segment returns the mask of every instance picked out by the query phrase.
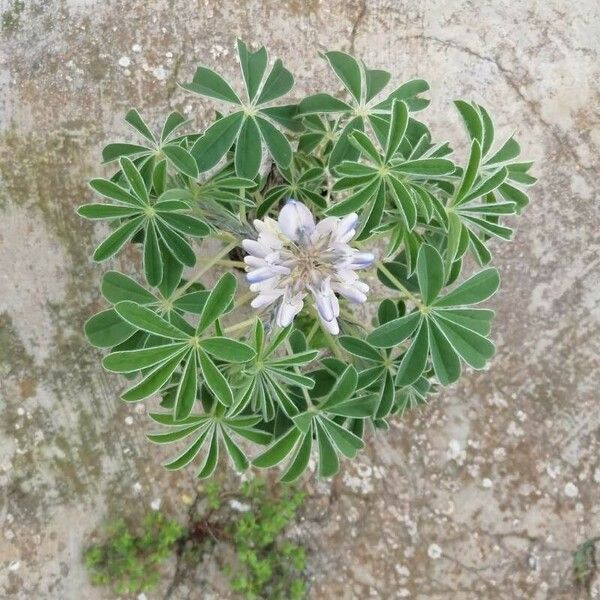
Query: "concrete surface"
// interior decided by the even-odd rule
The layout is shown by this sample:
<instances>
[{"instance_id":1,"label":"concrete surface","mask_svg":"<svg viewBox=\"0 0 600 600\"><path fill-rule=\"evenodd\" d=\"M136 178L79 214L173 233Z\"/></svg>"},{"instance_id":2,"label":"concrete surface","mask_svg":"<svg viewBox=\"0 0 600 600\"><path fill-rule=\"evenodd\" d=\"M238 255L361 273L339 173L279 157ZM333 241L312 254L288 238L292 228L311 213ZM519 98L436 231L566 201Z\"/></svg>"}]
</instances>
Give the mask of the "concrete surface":
<instances>
[{"instance_id":1,"label":"concrete surface","mask_svg":"<svg viewBox=\"0 0 600 600\"><path fill-rule=\"evenodd\" d=\"M294 532L309 548L311 598L600 598L600 587L594 574L587 590L574 587L570 564L577 546L600 534L599 391L600 312L599 205L600 7L596 0L446 2L315 0L133 1L62 0L0 2L0 503L0 597L15 599L95 599L112 597L107 591L89 586L80 560L89 533L111 513L146 509L158 498L172 512L183 512L195 491L192 470L173 478L159 467L160 454L142 438L148 424L142 410L122 405L117 397L122 383L101 371L98 354L81 337L82 322L99 307L98 281L102 271L87 258L102 232L73 215L75 205L92 198L85 181L99 173L99 148L127 134L121 118L132 105L156 125L171 107L186 111L199 124L209 116L210 104L189 100L174 83L190 78L199 61L237 78L232 48L236 37L265 44L297 74L297 94L335 85L315 51L334 48L356 51L370 66L388 68L399 82L418 75L430 80L432 103L426 114L436 134L452 140L462 154L466 145L451 99L474 98L489 109L504 135L516 128L526 156L535 159L540 182L516 232L516 243L494 247L504 286L494 302L498 312L494 335L500 350L485 373L470 373L425 408L406 416L387 434L375 434L366 451L331 483L312 483L304 519ZM147 597L191 599L227 597L214 567L171 584L166 572L164 587ZM133 255L116 260L116 267L131 269Z\"/></svg>"}]
</instances>

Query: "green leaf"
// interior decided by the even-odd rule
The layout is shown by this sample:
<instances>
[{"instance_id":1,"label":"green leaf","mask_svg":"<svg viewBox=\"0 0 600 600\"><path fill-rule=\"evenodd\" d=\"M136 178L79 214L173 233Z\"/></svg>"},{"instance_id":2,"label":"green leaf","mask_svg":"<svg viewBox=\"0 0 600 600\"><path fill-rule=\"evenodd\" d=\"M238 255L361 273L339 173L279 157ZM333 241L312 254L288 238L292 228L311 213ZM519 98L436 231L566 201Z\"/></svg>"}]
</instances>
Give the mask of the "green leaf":
<instances>
[{"instance_id":1,"label":"green leaf","mask_svg":"<svg viewBox=\"0 0 600 600\"><path fill-rule=\"evenodd\" d=\"M408 189L400 180L393 176L387 177L387 180L389 189L392 195L392 199L396 205L403 223L409 232L415 227L417 218L417 210L412 195Z\"/></svg>"},{"instance_id":2,"label":"green leaf","mask_svg":"<svg viewBox=\"0 0 600 600\"><path fill-rule=\"evenodd\" d=\"M515 158L519 155L520 151L520 147L516 140L511 136L495 154L491 158L486 161L486 165L501 163L509 161Z\"/></svg>"},{"instance_id":3,"label":"green leaf","mask_svg":"<svg viewBox=\"0 0 600 600\"><path fill-rule=\"evenodd\" d=\"M390 299L386 298L379 305L377 314L379 326L388 322L398 318L398 309L395 303Z\"/></svg>"},{"instance_id":4,"label":"green leaf","mask_svg":"<svg viewBox=\"0 0 600 600\"><path fill-rule=\"evenodd\" d=\"M298 366L312 362L317 357L319 352L316 350L309 350L285 356L269 361L269 365L278 366ZM264 355L267 356L268 352Z\"/></svg>"},{"instance_id":5,"label":"green leaf","mask_svg":"<svg viewBox=\"0 0 600 600\"><path fill-rule=\"evenodd\" d=\"M259 107L258 112L287 129L296 132L302 132L304 128L300 119L296 119L298 112L298 106L295 104L288 104L290 105L285 105L265 107Z\"/></svg>"},{"instance_id":6,"label":"green leaf","mask_svg":"<svg viewBox=\"0 0 600 600\"><path fill-rule=\"evenodd\" d=\"M291 427L287 432L277 439L263 452L251 461L254 466L261 469L273 467L283 461L291 452L302 435L301 431L295 427Z\"/></svg>"},{"instance_id":7,"label":"green leaf","mask_svg":"<svg viewBox=\"0 0 600 600\"><path fill-rule=\"evenodd\" d=\"M469 329L463 327L453 322L438 317L437 312L433 315L437 325L456 352L467 364L476 369L482 369L485 365L486 361L493 356L495 349L493 343L477 333Z\"/></svg>"},{"instance_id":8,"label":"green leaf","mask_svg":"<svg viewBox=\"0 0 600 600\"><path fill-rule=\"evenodd\" d=\"M364 127L364 122L362 117L358 116L349 121L345 126L334 145L329 156L328 167L333 168L341 162L345 160L357 160L360 156L360 150L350 139L351 134L357 131L363 131Z\"/></svg>"},{"instance_id":9,"label":"green leaf","mask_svg":"<svg viewBox=\"0 0 600 600\"><path fill-rule=\"evenodd\" d=\"M248 462L245 456L241 450L233 440L227 433L224 428L220 428L220 432L228 454L232 461L237 471L242 471L246 470L248 466Z\"/></svg>"},{"instance_id":10,"label":"green leaf","mask_svg":"<svg viewBox=\"0 0 600 600\"><path fill-rule=\"evenodd\" d=\"M237 42L237 49L241 68L248 96L249 101L253 100L258 90L266 69L267 63L267 52L264 46L253 52L249 51L245 43L238 39Z\"/></svg>"},{"instance_id":11,"label":"green leaf","mask_svg":"<svg viewBox=\"0 0 600 600\"><path fill-rule=\"evenodd\" d=\"M191 445L177 457L168 462L163 464L164 467L169 470L179 470L187 465L197 456L208 435L212 431L212 427L206 427L192 445Z\"/></svg>"},{"instance_id":12,"label":"green leaf","mask_svg":"<svg viewBox=\"0 0 600 600\"><path fill-rule=\"evenodd\" d=\"M498 271L494 268L489 268L481 271L474 275L466 281L434 303L435 307L451 307L455 306L476 304L485 300L492 296L499 287L500 281Z\"/></svg>"},{"instance_id":13,"label":"green leaf","mask_svg":"<svg viewBox=\"0 0 600 600\"><path fill-rule=\"evenodd\" d=\"M217 429L214 428L208 452L203 465L197 475L197 478L202 479L210 477L215 471L218 461L219 449Z\"/></svg>"},{"instance_id":14,"label":"green leaf","mask_svg":"<svg viewBox=\"0 0 600 600\"><path fill-rule=\"evenodd\" d=\"M104 147L102 151L102 158L104 163L110 162L124 156L128 156L145 154L149 154L151 150L145 146L136 144L122 143L111 143Z\"/></svg>"},{"instance_id":15,"label":"green leaf","mask_svg":"<svg viewBox=\"0 0 600 600\"><path fill-rule=\"evenodd\" d=\"M127 206L108 204L89 203L78 207L76 211L79 216L91 220L114 219L132 216L140 212L140 208L133 206Z\"/></svg>"},{"instance_id":16,"label":"green leaf","mask_svg":"<svg viewBox=\"0 0 600 600\"><path fill-rule=\"evenodd\" d=\"M345 199L336 203L325 212L329 216L340 217L357 211L369 201L378 191L380 184L380 179L376 176L372 181L349 196Z\"/></svg>"},{"instance_id":17,"label":"green leaf","mask_svg":"<svg viewBox=\"0 0 600 600\"><path fill-rule=\"evenodd\" d=\"M319 475L322 477L330 477L336 474L339 469L339 460L331 441L320 422L315 420L316 426L317 439L319 450Z\"/></svg>"},{"instance_id":18,"label":"green leaf","mask_svg":"<svg viewBox=\"0 0 600 600\"><path fill-rule=\"evenodd\" d=\"M207 352L218 359L233 363L241 363L249 361L255 358L256 354L255 350L246 344L224 337L219 336L205 339L199 342L201 347Z\"/></svg>"},{"instance_id":19,"label":"green leaf","mask_svg":"<svg viewBox=\"0 0 600 600\"><path fill-rule=\"evenodd\" d=\"M439 381L443 385L448 385L458 379L461 371L460 362L458 356L444 335L431 319L427 319L430 351L435 374Z\"/></svg>"},{"instance_id":20,"label":"green leaf","mask_svg":"<svg viewBox=\"0 0 600 600\"><path fill-rule=\"evenodd\" d=\"M175 397L175 419L179 421L189 416L193 408L195 402L198 389L196 358L194 352L190 352L178 385Z\"/></svg>"},{"instance_id":21,"label":"green leaf","mask_svg":"<svg viewBox=\"0 0 600 600\"><path fill-rule=\"evenodd\" d=\"M326 410L330 407L336 406L336 404L341 403L349 399L356 389L358 379L358 375L355 368L349 364L337 380L333 388L324 402L318 406L320 410Z\"/></svg>"},{"instance_id":22,"label":"green leaf","mask_svg":"<svg viewBox=\"0 0 600 600\"><path fill-rule=\"evenodd\" d=\"M237 282L234 275L230 273L223 274L210 293L205 303L198 322L197 333L200 334L227 310L235 294L237 286Z\"/></svg>"},{"instance_id":23,"label":"green leaf","mask_svg":"<svg viewBox=\"0 0 600 600\"><path fill-rule=\"evenodd\" d=\"M158 286L162 279L163 274L162 263L162 259L156 230L153 224L150 222L145 232L144 245L143 264L145 276L148 284L154 287Z\"/></svg>"},{"instance_id":24,"label":"green leaf","mask_svg":"<svg viewBox=\"0 0 600 600\"><path fill-rule=\"evenodd\" d=\"M186 150L180 146L173 144L162 146L161 149L169 161L177 170L186 175L195 179L198 177L198 168L194 157Z\"/></svg>"},{"instance_id":25,"label":"green leaf","mask_svg":"<svg viewBox=\"0 0 600 600\"><path fill-rule=\"evenodd\" d=\"M99 179L92 179L89 183L91 188L102 196L128 204L137 207L142 206L142 203L125 189L113 182L105 179L97 178Z\"/></svg>"},{"instance_id":26,"label":"green leaf","mask_svg":"<svg viewBox=\"0 0 600 600\"><path fill-rule=\"evenodd\" d=\"M468 164L464 172L462 180L459 188L452 204L458 204L471 189L477 175L481 160L481 148L478 141L474 140L472 143Z\"/></svg>"},{"instance_id":27,"label":"green leaf","mask_svg":"<svg viewBox=\"0 0 600 600\"><path fill-rule=\"evenodd\" d=\"M101 287L101 293L108 301L114 304L124 300L130 300L140 304L148 304L156 301L155 297L137 282L130 277L116 271L107 271L103 277Z\"/></svg>"},{"instance_id":28,"label":"green leaf","mask_svg":"<svg viewBox=\"0 0 600 600\"><path fill-rule=\"evenodd\" d=\"M115 346L132 336L136 329L126 322L118 315L114 309L111 308L100 312L93 316L85 322L84 329L85 334L89 341L93 346L102 348Z\"/></svg>"},{"instance_id":29,"label":"green leaf","mask_svg":"<svg viewBox=\"0 0 600 600\"><path fill-rule=\"evenodd\" d=\"M372 346L363 340L349 336L339 336L338 340L341 346L348 352L354 355L371 361L382 362L383 359L379 352Z\"/></svg>"},{"instance_id":30,"label":"green leaf","mask_svg":"<svg viewBox=\"0 0 600 600\"><path fill-rule=\"evenodd\" d=\"M162 388L169 380L181 362L181 358L185 351L183 350L169 361L158 366L148 374L136 385L131 388L120 396L125 401L137 401L142 400L152 395Z\"/></svg>"},{"instance_id":31,"label":"green leaf","mask_svg":"<svg viewBox=\"0 0 600 600\"><path fill-rule=\"evenodd\" d=\"M93 256L94 261L99 262L106 260L115 254L135 235L142 225L143 217L138 217L124 223L109 235L95 250Z\"/></svg>"},{"instance_id":32,"label":"green leaf","mask_svg":"<svg viewBox=\"0 0 600 600\"><path fill-rule=\"evenodd\" d=\"M186 240L169 226L161 219L155 221L160 237L170 252L179 262L188 267L194 266L196 262L196 258L193 250Z\"/></svg>"},{"instance_id":33,"label":"green leaf","mask_svg":"<svg viewBox=\"0 0 600 600\"><path fill-rule=\"evenodd\" d=\"M193 314L201 314L202 310L210 291L202 290L195 292L190 292L178 298L173 302L173 306L178 309Z\"/></svg>"},{"instance_id":34,"label":"green leaf","mask_svg":"<svg viewBox=\"0 0 600 600\"><path fill-rule=\"evenodd\" d=\"M394 164L394 171L415 175L432 176L449 174L455 171L455 167L453 162L448 160L440 158L426 158L428 159L410 160L398 164Z\"/></svg>"},{"instance_id":35,"label":"green leaf","mask_svg":"<svg viewBox=\"0 0 600 600\"><path fill-rule=\"evenodd\" d=\"M264 119L257 117L256 121L263 139L268 149L271 156L280 167L285 168L289 166L292 159L292 149L286 137L270 123Z\"/></svg>"},{"instance_id":36,"label":"green leaf","mask_svg":"<svg viewBox=\"0 0 600 600\"><path fill-rule=\"evenodd\" d=\"M326 93L320 93L304 98L300 103L298 109L299 113L305 115L323 113L350 112L351 108L348 104Z\"/></svg>"},{"instance_id":37,"label":"green leaf","mask_svg":"<svg viewBox=\"0 0 600 600\"><path fill-rule=\"evenodd\" d=\"M387 370L381 387L378 400L379 402L375 415L375 419L383 419L389 415L393 406L395 393L393 380L390 371Z\"/></svg>"},{"instance_id":38,"label":"green leaf","mask_svg":"<svg viewBox=\"0 0 600 600\"><path fill-rule=\"evenodd\" d=\"M198 67L191 83L185 84L181 84L182 88L197 94L210 97L227 102L235 104L241 104L241 102L229 84L219 75L215 72L205 67Z\"/></svg>"},{"instance_id":39,"label":"green leaf","mask_svg":"<svg viewBox=\"0 0 600 600\"><path fill-rule=\"evenodd\" d=\"M298 445L296 452L282 476L281 476L280 481L286 483L291 483L299 478L306 469L309 463L312 445L312 436L308 434L303 437L302 443Z\"/></svg>"},{"instance_id":40,"label":"green leaf","mask_svg":"<svg viewBox=\"0 0 600 600\"><path fill-rule=\"evenodd\" d=\"M206 384L217 400L226 406L231 406L234 400L232 391L227 381L206 353L200 348L198 348L198 354L201 371Z\"/></svg>"},{"instance_id":41,"label":"green leaf","mask_svg":"<svg viewBox=\"0 0 600 600\"><path fill-rule=\"evenodd\" d=\"M186 118L176 111L170 113L165 121L161 134L161 141L163 142L167 140L174 131L175 131L185 123L187 122Z\"/></svg>"},{"instance_id":42,"label":"green leaf","mask_svg":"<svg viewBox=\"0 0 600 600\"><path fill-rule=\"evenodd\" d=\"M206 237L210 232L210 228L205 222L198 218L189 215L172 212L164 212L160 211L160 219L167 223L172 228L183 234L192 236L193 237Z\"/></svg>"},{"instance_id":43,"label":"green leaf","mask_svg":"<svg viewBox=\"0 0 600 600\"><path fill-rule=\"evenodd\" d=\"M440 309L435 308L435 316L451 321L461 326L474 331L485 337L489 334L491 327L491 322L494 316L494 311L487 309L468 308Z\"/></svg>"},{"instance_id":44,"label":"green leaf","mask_svg":"<svg viewBox=\"0 0 600 600\"><path fill-rule=\"evenodd\" d=\"M388 134L385 150L385 162L387 163L394 155L398 149L404 137L408 123L408 109L405 103L394 99L392 103L390 124Z\"/></svg>"},{"instance_id":45,"label":"green leaf","mask_svg":"<svg viewBox=\"0 0 600 600\"><path fill-rule=\"evenodd\" d=\"M283 65L281 59L277 59L274 64L263 86L257 101L257 105L261 105L278 98L284 95L292 89L294 83L294 79L292 75Z\"/></svg>"},{"instance_id":46,"label":"green leaf","mask_svg":"<svg viewBox=\"0 0 600 600\"><path fill-rule=\"evenodd\" d=\"M417 327L421 319L421 315L418 311L388 322L374 329L367 337L367 341L375 347L393 347L399 344L409 337Z\"/></svg>"},{"instance_id":47,"label":"green leaf","mask_svg":"<svg viewBox=\"0 0 600 600\"><path fill-rule=\"evenodd\" d=\"M189 336L185 333L149 309L130 301L122 301L115 304L115 309L123 319L135 327L142 330L164 338L173 339L187 340Z\"/></svg>"},{"instance_id":48,"label":"green leaf","mask_svg":"<svg viewBox=\"0 0 600 600\"><path fill-rule=\"evenodd\" d=\"M149 198L148 190L142 176L132 161L126 157L122 157L119 162L123 173L131 188L132 193L146 204Z\"/></svg>"},{"instance_id":49,"label":"green leaf","mask_svg":"<svg viewBox=\"0 0 600 600\"><path fill-rule=\"evenodd\" d=\"M128 111L125 117L125 121L144 137L151 142L155 143L156 141L154 136L136 109L132 109Z\"/></svg>"},{"instance_id":50,"label":"green leaf","mask_svg":"<svg viewBox=\"0 0 600 600\"><path fill-rule=\"evenodd\" d=\"M351 56L343 52L335 51L330 51L323 54L339 79L352 95L357 102L361 102L362 75L360 67L357 61Z\"/></svg>"},{"instance_id":51,"label":"green leaf","mask_svg":"<svg viewBox=\"0 0 600 600\"><path fill-rule=\"evenodd\" d=\"M389 82L391 76L389 72L381 70L371 69L365 69L366 94L365 101L368 102L383 90Z\"/></svg>"},{"instance_id":52,"label":"green leaf","mask_svg":"<svg viewBox=\"0 0 600 600\"><path fill-rule=\"evenodd\" d=\"M191 154L196 160L199 171L203 172L207 171L216 165L231 147L239 133L244 117L243 111L238 111L220 119L207 129L203 135L196 141L191 149Z\"/></svg>"},{"instance_id":53,"label":"green leaf","mask_svg":"<svg viewBox=\"0 0 600 600\"><path fill-rule=\"evenodd\" d=\"M426 305L431 304L437 297L444 283L444 267L442 259L438 251L433 246L426 244L422 244L419 250L417 260L417 267L416 271L420 290L423 301Z\"/></svg>"},{"instance_id":54,"label":"green leaf","mask_svg":"<svg viewBox=\"0 0 600 600\"><path fill-rule=\"evenodd\" d=\"M469 193L461 200L461 204L464 204L476 198L484 196L498 187L504 182L508 174L506 167L503 167L494 174L482 182L473 190Z\"/></svg>"},{"instance_id":55,"label":"green leaf","mask_svg":"<svg viewBox=\"0 0 600 600\"><path fill-rule=\"evenodd\" d=\"M330 414L351 418L363 418L372 417L375 413L380 398L375 394L373 394L366 396L352 397L345 401L327 408L327 413ZM381 369L376 368L381 372Z\"/></svg>"},{"instance_id":56,"label":"green leaf","mask_svg":"<svg viewBox=\"0 0 600 600\"><path fill-rule=\"evenodd\" d=\"M322 426L341 454L350 459L354 458L359 450L363 448L364 444L361 438L329 419L321 416L317 422Z\"/></svg>"},{"instance_id":57,"label":"green leaf","mask_svg":"<svg viewBox=\"0 0 600 600\"><path fill-rule=\"evenodd\" d=\"M250 117L245 119L240 131L236 144L235 153L235 168L238 176L246 178L251 178L255 177L260 166L261 158L261 140L258 128L254 118Z\"/></svg>"},{"instance_id":58,"label":"green leaf","mask_svg":"<svg viewBox=\"0 0 600 600\"><path fill-rule=\"evenodd\" d=\"M410 111L417 111L423 109L429 104L429 100L416 97L420 94L429 90L429 85L424 79L414 79L403 84L395 90L391 92L386 101L375 106L375 110L390 106L393 99L404 100Z\"/></svg>"},{"instance_id":59,"label":"green leaf","mask_svg":"<svg viewBox=\"0 0 600 600\"><path fill-rule=\"evenodd\" d=\"M477 109L470 104L463 101L459 100L454 102L454 103L460 114L467 129L467 131L471 140L476 140L481 145L483 141L483 125Z\"/></svg>"},{"instance_id":60,"label":"green leaf","mask_svg":"<svg viewBox=\"0 0 600 600\"><path fill-rule=\"evenodd\" d=\"M404 355L398 370L396 380L396 385L401 386L406 386L415 382L421 375L425 368L429 348L428 337L428 326L425 319L422 321L418 331L410 347Z\"/></svg>"},{"instance_id":61,"label":"green leaf","mask_svg":"<svg viewBox=\"0 0 600 600\"><path fill-rule=\"evenodd\" d=\"M106 356L102 361L103 367L108 371L119 373L128 373L133 372L153 366L168 360L173 356L178 354L188 345L184 342L176 343L126 351L114 352Z\"/></svg>"}]
</instances>

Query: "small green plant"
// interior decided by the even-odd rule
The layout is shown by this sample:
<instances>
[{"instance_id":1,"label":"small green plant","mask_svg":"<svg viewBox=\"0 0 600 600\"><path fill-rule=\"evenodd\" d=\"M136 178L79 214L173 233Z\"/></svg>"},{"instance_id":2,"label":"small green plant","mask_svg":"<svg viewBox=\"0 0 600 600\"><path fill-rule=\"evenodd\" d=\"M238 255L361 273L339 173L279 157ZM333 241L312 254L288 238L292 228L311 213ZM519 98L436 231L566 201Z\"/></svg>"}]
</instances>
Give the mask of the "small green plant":
<instances>
[{"instance_id":1,"label":"small green plant","mask_svg":"<svg viewBox=\"0 0 600 600\"><path fill-rule=\"evenodd\" d=\"M352 460L364 446L364 436L372 427L387 428L392 417L424 402L434 391L458 380L464 368L483 369L496 350L490 336L494 311L480 306L500 287L499 272L491 266L493 242L512 238L512 220L530 201L525 190L536 181L513 136L500 137L487 110L475 102L454 102L468 137L467 159L456 159L448 142L435 140L419 113L428 106L428 83L418 78L388 89L391 75L338 50L322 54L332 74L327 90L346 89L341 98L324 91L290 103L284 100L295 80L279 58L270 65L265 47L252 51L241 40L237 46L243 89L203 65L182 89L218 104L215 121L202 130L191 128L181 114L172 112L155 132L134 108L124 117L139 139L110 144L103 149L103 161L113 165L110 178L91 179L90 187L105 200L81 205L77 214L92 221L107 220L113 229L92 254L95 262L104 262L132 245L145 283L111 269L104 274L101 291L109 306L86 321L85 332L92 345L109 350L102 362L104 368L132 380L122 400L138 403L160 393L162 410L148 413L159 429L147 435L154 444L184 444L164 466L174 471L197 461L197 476L203 480L215 474L220 453L228 456L235 469L283 467L281 481L295 481L307 468L314 452L319 476L333 477L344 458ZM482 268L465 278L463 266L475 262ZM372 320L355 308L367 302ZM236 274L247 271L241 292ZM248 301L254 311L248 319Z\"/></svg>"},{"instance_id":2,"label":"small green plant","mask_svg":"<svg viewBox=\"0 0 600 600\"><path fill-rule=\"evenodd\" d=\"M90 578L93 584L110 586L116 594L137 593L152 589L160 579L160 565L172 552L174 545L183 533L183 529L177 521L169 519L159 512L153 512L145 516L140 526L135 527L130 520L120 519L110 524L106 529L105 539L101 543L90 546L84 553L84 563L90 574Z\"/></svg>"},{"instance_id":3,"label":"small green plant","mask_svg":"<svg viewBox=\"0 0 600 600\"><path fill-rule=\"evenodd\" d=\"M239 519L233 522L228 530L236 550L237 564L226 569L229 575L232 589L248 600L267 598L271 600L299 600L305 596L305 583L302 574L305 568L305 554L303 548L281 537L281 533L295 518L297 510L305 495L301 492L284 488L276 499L269 499L264 484L257 479L242 486L241 494L251 505L251 509L241 515Z\"/></svg>"},{"instance_id":4,"label":"small green plant","mask_svg":"<svg viewBox=\"0 0 600 600\"><path fill-rule=\"evenodd\" d=\"M578 546L573 556L573 575L576 587L580 590L585 590L586 594L591 598L591 586L592 580L597 568L595 550L595 546L600 540L600 536L587 540Z\"/></svg>"},{"instance_id":5,"label":"small green plant","mask_svg":"<svg viewBox=\"0 0 600 600\"><path fill-rule=\"evenodd\" d=\"M170 556L177 554L183 564L193 569L201 559L202 554L211 548L216 541L232 545L234 552L233 557L223 566L232 590L245 599L298 600L305 596L305 555L304 548L283 537L284 529L294 520L304 497L302 492L289 487L270 489L262 479L255 478L242 484L239 491L234 494L222 491L216 482L209 482L203 490L203 512L191 518L187 528L159 512L149 513L138 526L130 519L120 519L108 525L100 543L91 545L84 553L84 562L93 584L110 586L116 594L134 594L150 590L160 581L160 565Z\"/></svg>"}]
</instances>

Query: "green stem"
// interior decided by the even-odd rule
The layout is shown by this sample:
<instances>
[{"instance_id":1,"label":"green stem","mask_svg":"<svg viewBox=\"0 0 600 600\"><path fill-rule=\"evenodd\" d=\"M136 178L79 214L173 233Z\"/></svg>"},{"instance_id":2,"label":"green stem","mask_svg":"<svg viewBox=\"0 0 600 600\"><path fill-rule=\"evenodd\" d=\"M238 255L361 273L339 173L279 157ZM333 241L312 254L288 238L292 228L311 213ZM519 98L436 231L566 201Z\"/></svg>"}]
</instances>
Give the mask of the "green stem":
<instances>
[{"instance_id":1,"label":"green stem","mask_svg":"<svg viewBox=\"0 0 600 600\"><path fill-rule=\"evenodd\" d=\"M173 299L180 297L188 288L200 279L200 277L213 267L220 260L225 256L229 254L230 251L238 245L238 241L232 241L229 245L225 246L222 250L204 264L202 268L182 286L175 292Z\"/></svg>"},{"instance_id":2,"label":"green stem","mask_svg":"<svg viewBox=\"0 0 600 600\"><path fill-rule=\"evenodd\" d=\"M387 277L391 282L399 288L399 290L403 292L407 298L413 302L419 309L423 308L422 302L403 285L384 265L380 260L375 263L376 268L380 269Z\"/></svg>"},{"instance_id":3,"label":"green stem","mask_svg":"<svg viewBox=\"0 0 600 600\"><path fill-rule=\"evenodd\" d=\"M251 325L255 322L255 317L252 317L223 329L223 333L230 333L241 330Z\"/></svg>"},{"instance_id":4,"label":"green stem","mask_svg":"<svg viewBox=\"0 0 600 600\"><path fill-rule=\"evenodd\" d=\"M307 407L312 407L312 402L310 396L307 389L303 386L301 386L305 400L307 404ZM288 338L286 338L285 342L286 350L290 355L294 353ZM302 375L298 366L295 364L293 368L297 375Z\"/></svg>"}]
</instances>

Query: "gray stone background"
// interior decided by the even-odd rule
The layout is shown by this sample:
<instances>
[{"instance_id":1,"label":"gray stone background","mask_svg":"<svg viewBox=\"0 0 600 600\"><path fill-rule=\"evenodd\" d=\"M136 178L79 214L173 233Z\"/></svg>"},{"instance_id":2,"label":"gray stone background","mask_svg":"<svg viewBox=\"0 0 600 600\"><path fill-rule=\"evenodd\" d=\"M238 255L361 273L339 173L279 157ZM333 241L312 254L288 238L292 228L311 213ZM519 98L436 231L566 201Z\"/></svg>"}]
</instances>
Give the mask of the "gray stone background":
<instances>
[{"instance_id":1,"label":"gray stone background","mask_svg":"<svg viewBox=\"0 0 600 600\"><path fill-rule=\"evenodd\" d=\"M463 157L466 142L451 99L472 98L487 106L505 137L516 127L525 156L536 160L535 173L541 179L518 226L515 243L493 247L504 285L492 303L498 312L494 333L499 351L485 372L471 372L428 405L396 422L388 433L373 434L365 451L330 483L309 482L310 502L293 534L309 548L310 598L600 598L600 585L593 573L588 590L574 587L571 566L577 546L600 535L599 342L600 305L599 208L600 7L596 0L453 1L253 0L191 1L1 0L0 17L0 598L39 599L112 598L106 590L90 587L80 560L88 535L111 514L163 504L166 511L183 513L197 491L192 470L171 477L159 467L160 452L144 440L147 423L144 410L119 403L120 380L101 372L98 353L85 344L80 331L84 320L101 306L97 287L102 270L87 258L103 231L77 219L73 207L92 198L85 181L100 173L99 152L104 143L129 135L121 117L133 105L156 126L171 108L181 109L200 126L210 117L211 104L191 100L175 84L190 77L201 61L233 79L239 77L232 50L237 36L251 43L266 43L296 74L295 95L337 87L316 52L323 49L353 50L371 66L389 69L399 82L417 76L430 80L432 104L424 114L437 137L449 138ZM226 587L211 561L183 581L166 583L148 598L226 598ZM116 268L130 268L134 256L115 260Z\"/></svg>"}]
</instances>

